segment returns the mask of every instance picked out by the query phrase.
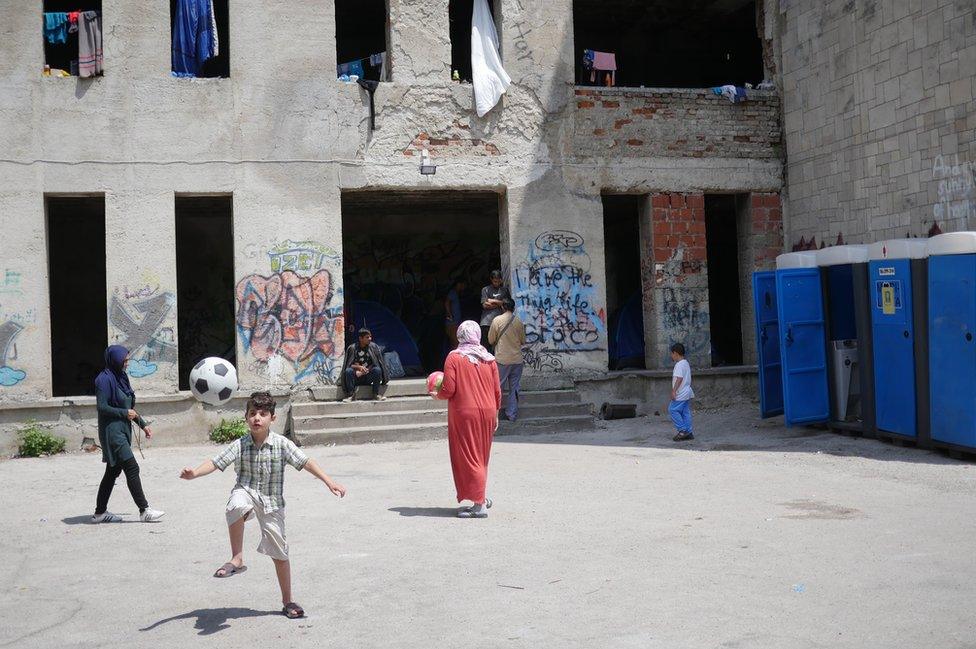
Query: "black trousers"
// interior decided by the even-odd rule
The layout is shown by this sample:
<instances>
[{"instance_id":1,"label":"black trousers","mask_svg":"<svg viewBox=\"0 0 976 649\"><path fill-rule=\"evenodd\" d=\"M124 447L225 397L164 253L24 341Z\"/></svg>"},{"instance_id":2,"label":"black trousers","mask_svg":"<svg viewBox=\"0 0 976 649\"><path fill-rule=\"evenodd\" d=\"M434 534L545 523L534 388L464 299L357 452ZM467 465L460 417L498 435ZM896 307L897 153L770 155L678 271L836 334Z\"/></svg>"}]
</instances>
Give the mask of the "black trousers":
<instances>
[{"instance_id":1,"label":"black trousers","mask_svg":"<svg viewBox=\"0 0 976 649\"><path fill-rule=\"evenodd\" d=\"M140 476L140 468L134 457L112 466L106 464L106 469L98 490L95 514L99 515L105 512L116 480L123 471L125 473L127 485L135 503L141 512L149 506L143 491Z\"/></svg>"}]
</instances>

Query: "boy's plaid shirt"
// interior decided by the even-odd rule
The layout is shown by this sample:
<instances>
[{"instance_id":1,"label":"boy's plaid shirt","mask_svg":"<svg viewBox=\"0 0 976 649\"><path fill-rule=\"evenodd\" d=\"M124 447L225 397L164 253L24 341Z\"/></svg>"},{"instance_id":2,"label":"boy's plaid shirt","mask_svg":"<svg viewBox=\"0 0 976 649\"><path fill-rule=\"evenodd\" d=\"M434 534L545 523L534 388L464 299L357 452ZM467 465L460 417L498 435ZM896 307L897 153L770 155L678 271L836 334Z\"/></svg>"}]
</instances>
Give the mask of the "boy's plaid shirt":
<instances>
[{"instance_id":1,"label":"boy's plaid shirt","mask_svg":"<svg viewBox=\"0 0 976 649\"><path fill-rule=\"evenodd\" d=\"M283 507L285 503L283 496L284 465L287 463L299 470L303 469L308 460L307 455L288 439L278 434L271 432L264 443L260 448L255 445L250 434L244 436L229 445L212 460L215 466L222 471L234 462L238 477L235 488L243 488L263 504L265 512L269 513Z\"/></svg>"}]
</instances>

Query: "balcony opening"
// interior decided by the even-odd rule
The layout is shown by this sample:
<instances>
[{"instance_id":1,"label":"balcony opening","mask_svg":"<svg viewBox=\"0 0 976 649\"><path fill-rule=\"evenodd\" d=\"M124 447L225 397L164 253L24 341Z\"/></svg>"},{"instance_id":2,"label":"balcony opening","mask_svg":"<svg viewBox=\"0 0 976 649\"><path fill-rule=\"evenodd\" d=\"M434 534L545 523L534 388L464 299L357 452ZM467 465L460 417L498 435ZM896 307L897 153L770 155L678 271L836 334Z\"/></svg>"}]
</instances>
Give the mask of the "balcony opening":
<instances>
[{"instance_id":1,"label":"balcony opening","mask_svg":"<svg viewBox=\"0 0 976 649\"><path fill-rule=\"evenodd\" d=\"M228 0L170 0L172 73L176 77L195 77L226 78L230 76L230 62L229 13Z\"/></svg>"},{"instance_id":2,"label":"balcony opening","mask_svg":"<svg viewBox=\"0 0 976 649\"><path fill-rule=\"evenodd\" d=\"M449 0L449 19L451 47L451 72L453 80L467 83L472 83L471 46L474 0ZM487 2L489 11L496 22L496 28L500 39L501 32L497 24L498 11L493 0Z\"/></svg>"},{"instance_id":3,"label":"balcony opening","mask_svg":"<svg viewBox=\"0 0 976 649\"><path fill-rule=\"evenodd\" d=\"M683 0L573 0L576 80L578 85L607 85L631 87L687 88L758 83L764 79L762 45L757 27L757 7L755 1L739 0L687 1Z\"/></svg>"},{"instance_id":4,"label":"balcony opening","mask_svg":"<svg viewBox=\"0 0 976 649\"><path fill-rule=\"evenodd\" d=\"M234 363L236 358L232 202L232 195L216 196L177 196L175 200L177 285L179 386L181 390L189 390L189 372L201 358L213 356L224 358Z\"/></svg>"},{"instance_id":5,"label":"balcony opening","mask_svg":"<svg viewBox=\"0 0 976 649\"><path fill-rule=\"evenodd\" d=\"M52 393L54 397L94 395L94 379L104 366L103 358L108 342L108 313L106 291L106 241L104 196L46 196L47 237L51 332Z\"/></svg>"},{"instance_id":6,"label":"balcony opening","mask_svg":"<svg viewBox=\"0 0 976 649\"><path fill-rule=\"evenodd\" d=\"M391 81L391 74L387 43L389 30L387 5L385 0L335 0L337 71L339 78L355 76L360 79L375 81Z\"/></svg>"},{"instance_id":7,"label":"balcony opening","mask_svg":"<svg viewBox=\"0 0 976 649\"><path fill-rule=\"evenodd\" d=\"M609 369L645 368L645 356L639 215L642 196L603 194L602 199L603 204L609 351Z\"/></svg>"},{"instance_id":8,"label":"balcony opening","mask_svg":"<svg viewBox=\"0 0 976 649\"><path fill-rule=\"evenodd\" d=\"M44 46L44 76L70 76L93 77L103 74L102 15L102 0L43 0L42 35Z\"/></svg>"}]
</instances>

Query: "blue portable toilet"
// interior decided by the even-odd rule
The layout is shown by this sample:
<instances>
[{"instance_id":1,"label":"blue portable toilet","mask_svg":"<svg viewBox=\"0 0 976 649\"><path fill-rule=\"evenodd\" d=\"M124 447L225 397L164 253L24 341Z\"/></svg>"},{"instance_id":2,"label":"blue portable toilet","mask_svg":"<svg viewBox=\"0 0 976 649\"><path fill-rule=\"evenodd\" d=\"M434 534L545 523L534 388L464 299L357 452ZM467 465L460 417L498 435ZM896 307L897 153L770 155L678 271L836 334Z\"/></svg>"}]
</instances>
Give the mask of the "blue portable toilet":
<instances>
[{"instance_id":1,"label":"blue portable toilet","mask_svg":"<svg viewBox=\"0 0 976 649\"><path fill-rule=\"evenodd\" d=\"M783 414L783 392L778 313L777 312L775 271L758 271L753 273L752 279L757 351L758 383L760 402L760 416L766 418Z\"/></svg>"},{"instance_id":2,"label":"blue portable toilet","mask_svg":"<svg viewBox=\"0 0 976 649\"><path fill-rule=\"evenodd\" d=\"M829 397L828 390L824 306L821 277L815 252L795 252L779 255L776 260L775 283L776 328L778 334L783 412L786 425L818 423L827 421L829 417ZM759 353L768 355L760 360L760 366L768 364L770 352L760 345ZM767 379L762 382L763 389L773 390L775 383ZM768 394L764 403L775 403L776 394ZM757 313L761 310L757 302ZM764 294L761 304L765 304Z\"/></svg>"},{"instance_id":3,"label":"blue portable toilet","mask_svg":"<svg viewBox=\"0 0 976 649\"><path fill-rule=\"evenodd\" d=\"M929 437L929 400L927 346L927 239L895 239L876 242L868 247L871 305L872 342L874 361L875 417L878 435L913 440L920 446L927 445Z\"/></svg>"},{"instance_id":4,"label":"blue portable toilet","mask_svg":"<svg viewBox=\"0 0 976 649\"><path fill-rule=\"evenodd\" d=\"M976 232L955 232L935 236L927 241L928 265L929 387L931 414L930 420L932 445L971 452L976 446L976 324Z\"/></svg>"},{"instance_id":5,"label":"blue portable toilet","mask_svg":"<svg viewBox=\"0 0 976 649\"><path fill-rule=\"evenodd\" d=\"M829 423L832 428L872 435L875 431L873 383L874 379L871 340L870 304L868 292L868 256L867 245L840 245L817 250L816 255L823 285L823 300L825 317L825 341L827 350L830 405Z\"/></svg>"}]
</instances>

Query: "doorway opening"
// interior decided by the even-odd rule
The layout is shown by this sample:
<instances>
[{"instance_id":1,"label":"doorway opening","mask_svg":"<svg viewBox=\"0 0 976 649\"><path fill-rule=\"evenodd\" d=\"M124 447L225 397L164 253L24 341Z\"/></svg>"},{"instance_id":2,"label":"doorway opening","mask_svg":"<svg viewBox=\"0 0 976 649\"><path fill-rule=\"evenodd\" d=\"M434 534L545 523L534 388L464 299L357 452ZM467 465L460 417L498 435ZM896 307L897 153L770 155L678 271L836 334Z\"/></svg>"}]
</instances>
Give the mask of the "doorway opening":
<instances>
[{"instance_id":1,"label":"doorway opening","mask_svg":"<svg viewBox=\"0 0 976 649\"><path fill-rule=\"evenodd\" d=\"M646 368L645 355L642 284L641 280L639 219L641 202L646 199L640 195L603 194L604 233L609 349L609 369Z\"/></svg>"},{"instance_id":2,"label":"doorway opening","mask_svg":"<svg viewBox=\"0 0 976 649\"><path fill-rule=\"evenodd\" d=\"M210 356L220 357L236 364L233 238L233 200L231 195L215 196L175 196L177 284L179 389L189 390L189 372L200 359Z\"/></svg>"},{"instance_id":3,"label":"doorway opening","mask_svg":"<svg viewBox=\"0 0 976 649\"><path fill-rule=\"evenodd\" d=\"M396 352L405 376L419 376L441 368L450 346L447 335L447 313L448 293L459 286L460 319L480 320L480 289L487 284L489 271L500 268L499 206L502 195L489 191L365 191L342 192L343 280L348 340L355 340L355 331L365 326L385 352ZM395 361L390 373L398 374Z\"/></svg>"},{"instance_id":4,"label":"doorway opening","mask_svg":"<svg viewBox=\"0 0 976 649\"><path fill-rule=\"evenodd\" d=\"M94 395L94 379L104 366L104 353L108 343L108 334L106 273L105 210L104 195L75 197L46 196L49 292L50 298L52 370L52 396Z\"/></svg>"},{"instance_id":5,"label":"doorway opening","mask_svg":"<svg viewBox=\"0 0 976 649\"><path fill-rule=\"evenodd\" d=\"M762 81L764 74L762 44L759 36L756 1L747 0L727 0L719 2L689 2L685 0L573 0L576 80L578 85L612 85L630 87L692 88ZM586 56L585 51L596 52L596 57Z\"/></svg>"},{"instance_id":6,"label":"doorway opening","mask_svg":"<svg viewBox=\"0 0 976 649\"><path fill-rule=\"evenodd\" d=\"M731 194L719 195L706 194L704 198L705 207L706 247L711 348L711 363L712 367L741 365L743 360L742 337L742 300L739 270L739 242L737 225L738 213L737 204L739 197Z\"/></svg>"},{"instance_id":7,"label":"doorway opening","mask_svg":"<svg viewBox=\"0 0 976 649\"><path fill-rule=\"evenodd\" d=\"M357 76L365 80L382 81L390 80L389 60L387 53L388 17L387 2L383 0L337 0L335 4L337 71L339 76L344 74Z\"/></svg>"}]
</instances>

